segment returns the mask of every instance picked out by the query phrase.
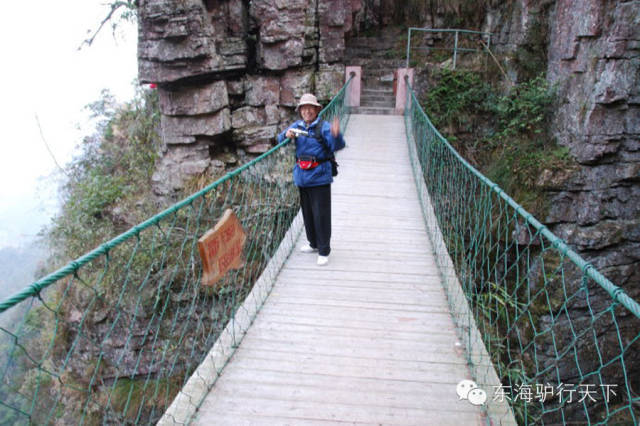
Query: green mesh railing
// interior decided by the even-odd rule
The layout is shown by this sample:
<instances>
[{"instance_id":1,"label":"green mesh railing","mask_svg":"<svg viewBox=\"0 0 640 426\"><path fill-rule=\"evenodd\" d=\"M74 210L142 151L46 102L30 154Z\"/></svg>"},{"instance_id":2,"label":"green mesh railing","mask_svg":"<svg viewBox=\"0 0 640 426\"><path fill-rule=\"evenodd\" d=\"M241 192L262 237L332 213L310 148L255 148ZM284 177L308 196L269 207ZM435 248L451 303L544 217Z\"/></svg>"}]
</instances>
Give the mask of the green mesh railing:
<instances>
[{"instance_id":1,"label":"green mesh railing","mask_svg":"<svg viewBox=\"0 0 640 426\"><path fill-rule=\"evenodd\" d=\"M269 151L166 210L79 258L0 304L0 424L155 424L206 355L243 301L281 243L298 211L298 194L291 178L294 153L288 139ZM233 208L248 236L243 251L243 266L229 272L221 279L219 290L201 286L202 269L196 241L218 221L227 208ZM339 116L344 130L348 120L346 97L349 80L322 112L325 119Z\"/></svg>"},{"instance_id":2,"label":"green mesh railing","mask_svg":"<svg viewBox=\"0 0 640 426\"><path fill-rule=\"evenodd\" d=\"M487 386L488 404L501 401L508 403L519 424L637 424L640 416L640 305L621 289L613 284L527 212L497 186L466 162L435 129L411 90L405 114L409 144L414 147L416 179L426 186L425 195L432 207L425 208L425 216L453 313L468 350L468 360L479 387ZM489 366L483 364L481 354L486 349L490 357ZM491 385L493 370L500 381Z\"/></svg>"}]
</instances>

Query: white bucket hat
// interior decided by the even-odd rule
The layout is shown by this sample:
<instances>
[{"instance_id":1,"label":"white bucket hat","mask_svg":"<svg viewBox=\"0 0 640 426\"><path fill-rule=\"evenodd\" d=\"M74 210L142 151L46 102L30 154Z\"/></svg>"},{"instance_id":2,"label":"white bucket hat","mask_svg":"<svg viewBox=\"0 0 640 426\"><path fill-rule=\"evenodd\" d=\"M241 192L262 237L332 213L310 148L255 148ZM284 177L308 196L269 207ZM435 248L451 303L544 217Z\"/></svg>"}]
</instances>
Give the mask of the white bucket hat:
<instances>
[{"instance_id":1,"label":"white bucket hat","mask_svg":"<svg viewBox=\"0 0 640 426\"><path fill-rule=\"evenodd\" d=\"M321 107L321 106L318 102L316 97L312 94L308 93L302 95L296 108L296 110L300 110L298 109L303 105L312 105L317 107Z\"/></svg>"}]
</instances>

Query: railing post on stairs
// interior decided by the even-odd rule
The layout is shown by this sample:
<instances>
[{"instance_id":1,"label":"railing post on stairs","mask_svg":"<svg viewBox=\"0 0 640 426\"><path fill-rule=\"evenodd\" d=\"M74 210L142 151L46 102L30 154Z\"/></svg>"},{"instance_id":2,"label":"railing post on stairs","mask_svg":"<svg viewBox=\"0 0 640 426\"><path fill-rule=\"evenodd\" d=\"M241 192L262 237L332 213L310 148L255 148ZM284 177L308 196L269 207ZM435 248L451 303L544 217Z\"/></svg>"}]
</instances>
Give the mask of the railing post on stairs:
<instances>
[{"instance_id":1,"label":"railing post on stairs","mask_svg":"<svg viewBox=\"0 0 640 426\"><path fill-rule=\"evenodd\" d=\"M456 65L457 54L458 40L458 31L455 31L454 47L453 58L453 65L452 67L455 71Z\"/></svg>"},{"instance_id":2,"label":"railing post on stairs","mask_svg":"<svg viewBox=\"0 0 640 426\"><path fill-rule=\"evenodd\" d=\"M396 99L395 106L395 110L396 114L403 114L406 104L407 97L409 94L407 84L412 85L413 84L414 70L413 68L400 68L395 71L396 81L396 91L395 95Z\"/></svg>"},{"instance_id":3,"label":"railing post on stairs","mask_svg":"<svg viewBox=\"0 0 640 426\"><path fill-rule=\"evenodd\" d=\"M354 77L352 81L347 90L348 90L347 97L348 101L347 106L354 107L360 107L361 87L361 78L362 70L360 66L345 66L345 83L350 79L353 74L353 78Z\"/></svg>"}]
</instances>

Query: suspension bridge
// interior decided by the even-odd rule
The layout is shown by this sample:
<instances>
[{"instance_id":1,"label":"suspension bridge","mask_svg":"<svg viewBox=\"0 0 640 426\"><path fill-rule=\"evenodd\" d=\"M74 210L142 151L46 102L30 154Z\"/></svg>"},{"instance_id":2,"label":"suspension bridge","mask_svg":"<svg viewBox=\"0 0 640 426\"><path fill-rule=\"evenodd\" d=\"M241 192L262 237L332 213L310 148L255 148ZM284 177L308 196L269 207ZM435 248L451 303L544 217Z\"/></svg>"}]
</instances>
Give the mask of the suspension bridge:
<instances>
[{"instance_id":1,"label":"suspension bridge","mask_svg":"<svg viewBox=\"0 0 640 426\"><path fill-rule=\"evenodd\" d=\"M88 253L0 304L1 365L0 414L3 423L34 424L435 424L638 423L640 305L568 247L499 188L461 158L431 124L409 85L403 115L350 115L349 80L322 113L325 118L340 117L348 147L339 153L340 173L332 187L333 239L329 266L317 267L314 256L299 251L303 236L296 191L290 178L294 152L288 140L177 204ZM202 286L202 270L197 241L231 207L247 235L240 266L227 272L215 287Z\"/></svg>"}]
</instances>

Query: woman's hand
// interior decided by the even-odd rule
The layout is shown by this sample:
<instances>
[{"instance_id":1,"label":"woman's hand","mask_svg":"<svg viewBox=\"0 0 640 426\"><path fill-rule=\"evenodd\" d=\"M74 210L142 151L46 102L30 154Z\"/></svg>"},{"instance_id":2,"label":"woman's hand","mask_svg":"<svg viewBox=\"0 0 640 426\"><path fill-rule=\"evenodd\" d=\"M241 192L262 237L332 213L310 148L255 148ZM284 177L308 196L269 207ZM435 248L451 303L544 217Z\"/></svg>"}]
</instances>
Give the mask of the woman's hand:
<instances>
[{"instance_id":1,"label":"woman's hand","mask_svg":"<svg viewBox=\"0 0 640 426\"><path fill-rule=\"evenodd\" d=\"M338 118L339 117L334 117L334 118L331 124L331 133L334 138L339 136L340 131L340 122Z\"/></svg>"},{"instance_id":2,"label":"woman's hand","mask_svg":"<svg viewBox=\"0 0 640 426\"><path fill-rule=\"evenodd\" d=\"M288 129L285 134L285 137L290 139L294 139L295 137L295 133L290 129Z\"/></svg>"}]
</instances>

